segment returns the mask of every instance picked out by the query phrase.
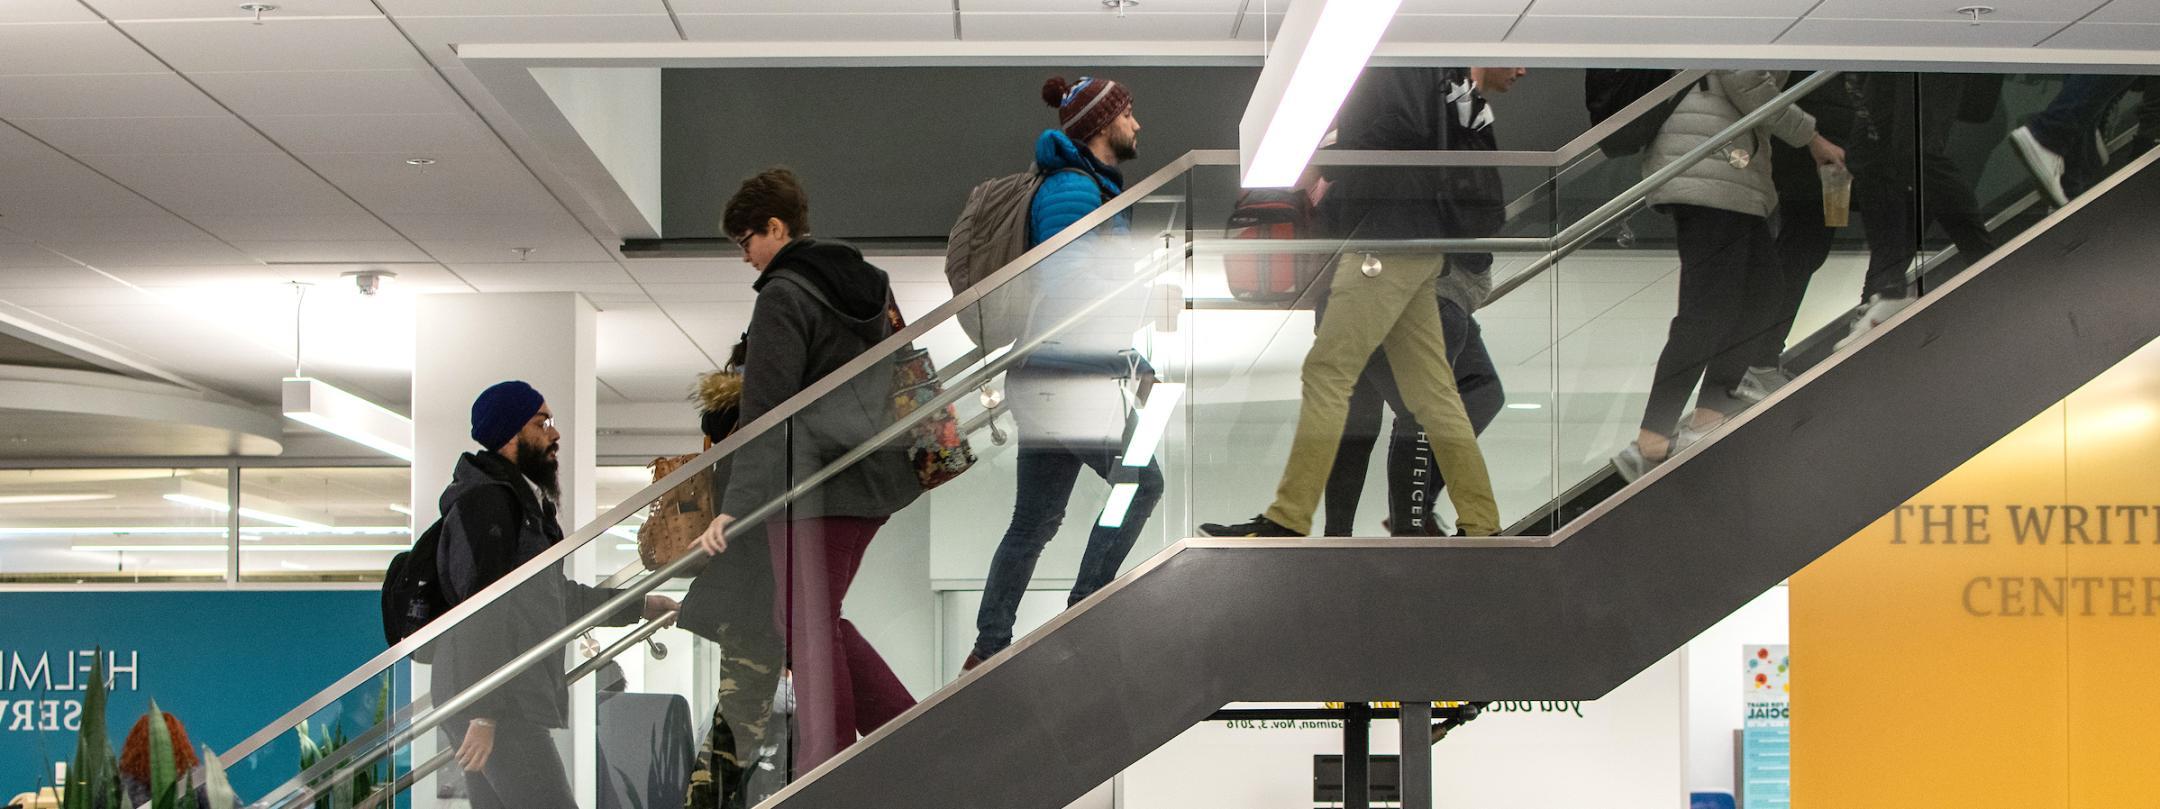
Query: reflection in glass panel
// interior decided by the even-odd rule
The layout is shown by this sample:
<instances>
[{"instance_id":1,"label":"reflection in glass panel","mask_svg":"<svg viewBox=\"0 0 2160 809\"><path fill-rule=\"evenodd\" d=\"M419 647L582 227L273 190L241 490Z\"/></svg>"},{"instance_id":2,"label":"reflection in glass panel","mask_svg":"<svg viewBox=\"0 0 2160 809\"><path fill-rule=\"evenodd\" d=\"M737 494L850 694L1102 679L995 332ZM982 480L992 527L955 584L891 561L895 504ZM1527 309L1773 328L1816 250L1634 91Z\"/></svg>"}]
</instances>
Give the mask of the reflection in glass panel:
<instances>
[{"instance_id":1,"label":"reflection in glass panel","mask_svg":"<svg viewBox=\"0 0 2160 809\"><path fill-rule=\"evenodd\" d=\"M155 581L223 579L228 547L226 469L135 469L0 470L0 579L15 581Z\"/></svg>"},{"instance_id":2,"label":"reflection in glass panel","mask_svg":"<svg viewBox=\"0 0 2160 809\"><path fill-rule=\"evenodd\" d=\"M243 469L241 475L241 570L243 578L254 580L378 580L392 555L410 547L410 467L375 467L371 468L289 468Z\"/></svg>"}]
</instances>

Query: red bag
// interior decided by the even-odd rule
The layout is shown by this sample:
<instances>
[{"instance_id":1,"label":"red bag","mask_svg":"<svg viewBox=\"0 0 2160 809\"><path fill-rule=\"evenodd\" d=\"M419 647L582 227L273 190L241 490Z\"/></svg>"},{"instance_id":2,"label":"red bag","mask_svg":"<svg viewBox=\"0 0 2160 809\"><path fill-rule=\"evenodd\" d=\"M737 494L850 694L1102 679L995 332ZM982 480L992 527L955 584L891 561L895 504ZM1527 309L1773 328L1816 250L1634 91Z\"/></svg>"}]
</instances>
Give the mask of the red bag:
<instances>
[{"instance_id":1,"label":"red bag","mask_svg":"<svg viewBox=\"0 0 2160 809\"><path fill-rule=\"evenodd\" d=\"M1325 257L1317 254L1282 253L1278 254L1233 254L1225 257L1225 270L1231 293L1237 300L1258 303L1282 303L1298 300L1318 275ZM1303 189L1255 189L1241 193L1227 224L1229 238L1279 240L1304 238L1309 233L1313 206L1311 196Z\"/></svg>"}]
</instances>

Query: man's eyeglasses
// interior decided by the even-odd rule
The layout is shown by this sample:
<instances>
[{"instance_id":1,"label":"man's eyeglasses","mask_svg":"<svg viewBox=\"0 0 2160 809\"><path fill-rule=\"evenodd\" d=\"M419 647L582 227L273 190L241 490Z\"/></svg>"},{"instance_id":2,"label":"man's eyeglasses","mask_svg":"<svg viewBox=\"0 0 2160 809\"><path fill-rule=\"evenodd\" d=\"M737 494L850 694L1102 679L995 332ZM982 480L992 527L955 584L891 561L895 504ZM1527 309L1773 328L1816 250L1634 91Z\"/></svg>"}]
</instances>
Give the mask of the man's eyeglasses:
<instances>
[{"instance_id":1,"label":"man's eyeglasses","mask_svg":"<svg viewBox=\"0 0 2160 809\"><path fill-rule=\"evenodd\" d=\"M738 236L732 236L730 240L734 241L743 252L747 253L749 241L756 235L755 232L746 232Z\"/></svg>"}]
</instances>

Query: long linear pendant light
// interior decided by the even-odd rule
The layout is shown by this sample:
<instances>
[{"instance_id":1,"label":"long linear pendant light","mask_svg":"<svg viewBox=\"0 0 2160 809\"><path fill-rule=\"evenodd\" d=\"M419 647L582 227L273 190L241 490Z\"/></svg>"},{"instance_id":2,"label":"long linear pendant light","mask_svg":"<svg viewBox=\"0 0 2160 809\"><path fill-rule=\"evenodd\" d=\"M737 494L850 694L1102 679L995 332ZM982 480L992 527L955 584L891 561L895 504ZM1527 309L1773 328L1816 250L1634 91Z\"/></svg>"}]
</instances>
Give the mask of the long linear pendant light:
<instances>
[{"instance_id":1,"label":"long linear pendant light","mask_svg":"<svg viewBox=\"0 0 2160 809\"><path fill-rule=\"evenodd\" d=\"M1241 186L1249 188L1280 188L1295 184L1395 14L1402 0L1292 0L1239 127Z\"/></svg>"},{"instance_id":2,"label":"long linear pendant light","mask_svg":"<svg viewBox=\"0 0 2160 809\"><path fill-rule=\"evenodd\" d=\"M303 318L306 284L293 283L296 294L294 326L294 373L281 381L282 413L288 418L409 462L414 459L412 420L321 380L303 375L301 366Z\"/></svg>"}]
</instances>

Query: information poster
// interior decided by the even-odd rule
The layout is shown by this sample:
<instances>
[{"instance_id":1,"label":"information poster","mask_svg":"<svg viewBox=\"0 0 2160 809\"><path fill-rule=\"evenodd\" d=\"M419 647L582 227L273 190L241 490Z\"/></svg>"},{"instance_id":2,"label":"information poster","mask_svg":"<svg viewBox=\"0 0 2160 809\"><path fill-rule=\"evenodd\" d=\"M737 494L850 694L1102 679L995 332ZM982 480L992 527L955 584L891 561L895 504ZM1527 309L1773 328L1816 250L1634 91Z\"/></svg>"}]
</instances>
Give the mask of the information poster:
<instances>
[{"instance_id":1,"label":"information poster","mask_svg":"<svg viewBox=\"0 0 2160 809\"><path fill-rule=\"evenodd\" d=\"M1788 645L1751 645L1744 648L1744 697L1746 709L1743 731L1741 768L1743 809L1787 809L1791 801L1790 665Z\"/></svg>"}]
</instances>

